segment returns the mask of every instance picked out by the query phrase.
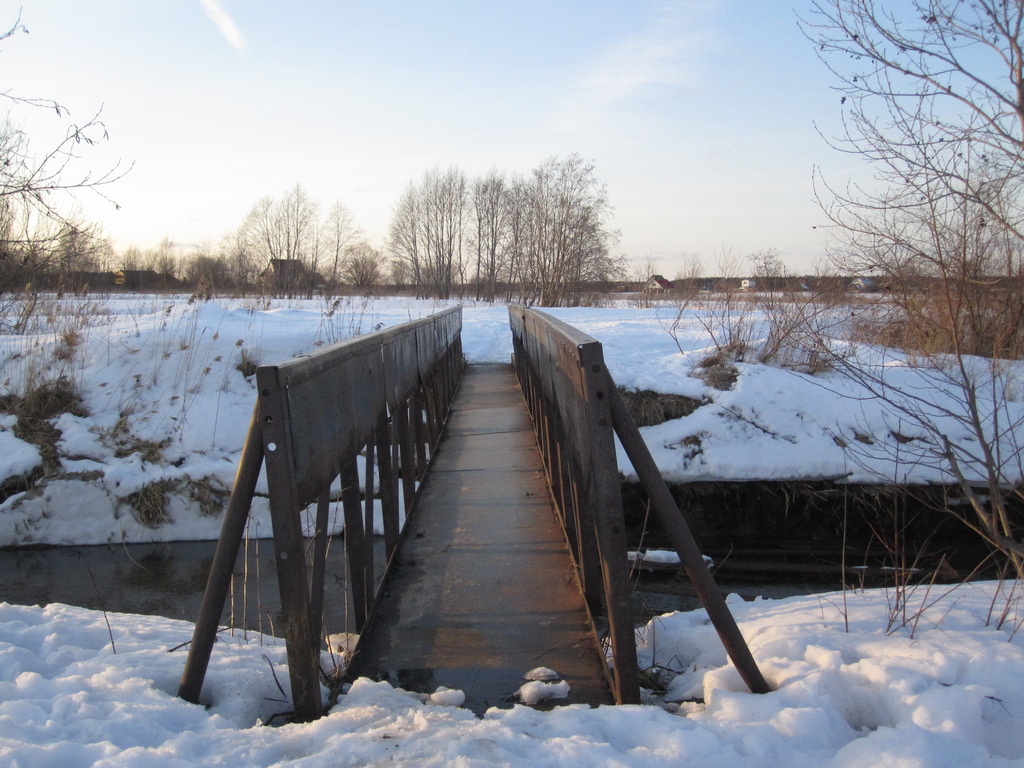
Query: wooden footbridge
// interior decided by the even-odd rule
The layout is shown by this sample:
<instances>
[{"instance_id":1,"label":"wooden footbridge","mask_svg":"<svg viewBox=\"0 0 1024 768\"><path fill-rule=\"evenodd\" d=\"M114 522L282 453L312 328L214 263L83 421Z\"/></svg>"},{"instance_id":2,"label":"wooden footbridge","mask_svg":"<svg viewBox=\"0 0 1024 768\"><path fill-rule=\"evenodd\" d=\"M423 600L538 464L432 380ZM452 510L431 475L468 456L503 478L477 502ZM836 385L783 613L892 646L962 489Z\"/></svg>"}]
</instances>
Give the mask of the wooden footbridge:
<instances>
[{"instance_id":1,"label":"wooden footbridge","mask_svg":"<svg viewBox=\"0 0 1024 768\"><path fill-rule=\"evenodd\" d=\"M753 692L768 690L680 514L606 370L600 343L550 316L523 307L509 307L513 364L464 367L461 349L461 308L329 347L313 355L257 370L258 398L179 690L180 697L198 703L260 470L266 467L281 602L295 720L313 720L324 712L321 659L325 636L338 631L339 617L323 616L324 564L332 487L340 476L345 544L358 642L344 673L350 680L363 675L428 695L441 686L462 690L473 711L511 705L527 671L541 666L556 671L569 693L555 703L636 703L640 696L623 518L613 434L617 434L737 669ZM374 577L373 536L379 508L388 563L383 579ZM300 512L315 504L316 529L303 531Z\"/></svg>"}]
</instances>

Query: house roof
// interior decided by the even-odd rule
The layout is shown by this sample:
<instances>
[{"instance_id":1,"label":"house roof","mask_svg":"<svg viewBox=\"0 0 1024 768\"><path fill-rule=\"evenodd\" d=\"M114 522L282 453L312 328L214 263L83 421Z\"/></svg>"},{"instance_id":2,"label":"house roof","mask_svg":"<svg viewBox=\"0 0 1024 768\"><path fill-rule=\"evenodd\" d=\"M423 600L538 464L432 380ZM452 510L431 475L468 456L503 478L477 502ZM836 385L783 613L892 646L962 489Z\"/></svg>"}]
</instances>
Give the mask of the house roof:
<instances>
[{"instance_id":1,"label":"house roof","mask_svg":"<svg viewBox=\"0 0 1024 768\"><path fill-rule=\"evenodd\" d=\"M649 279L648 285L655 284L659 287L666 290L671 289L674 287L672 282L666 279L661 275L654 275Z\"/></svg>"}]
</instances>

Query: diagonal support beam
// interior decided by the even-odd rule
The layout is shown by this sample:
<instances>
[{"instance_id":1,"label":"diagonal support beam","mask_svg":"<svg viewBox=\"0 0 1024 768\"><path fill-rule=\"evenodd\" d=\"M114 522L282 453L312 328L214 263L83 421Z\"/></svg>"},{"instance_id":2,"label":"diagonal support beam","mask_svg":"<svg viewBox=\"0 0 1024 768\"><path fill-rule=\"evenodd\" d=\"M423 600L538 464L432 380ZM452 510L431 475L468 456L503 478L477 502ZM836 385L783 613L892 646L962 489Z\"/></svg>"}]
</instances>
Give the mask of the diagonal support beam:
<instances>
[{"instance_id":1,"label":"diagonal support beam","mask_svg":"<svg viewBox=\"0 0 1024 768\"><path fill-rule=\"evenodd\" d=\"M753 694L772 691L759 669L684 519L656 465L617 388L611 382L607 388L610 399L613 426L646 492L665 531L676 550L683 566L738 672Z\"/></svg>"}]
</instances>

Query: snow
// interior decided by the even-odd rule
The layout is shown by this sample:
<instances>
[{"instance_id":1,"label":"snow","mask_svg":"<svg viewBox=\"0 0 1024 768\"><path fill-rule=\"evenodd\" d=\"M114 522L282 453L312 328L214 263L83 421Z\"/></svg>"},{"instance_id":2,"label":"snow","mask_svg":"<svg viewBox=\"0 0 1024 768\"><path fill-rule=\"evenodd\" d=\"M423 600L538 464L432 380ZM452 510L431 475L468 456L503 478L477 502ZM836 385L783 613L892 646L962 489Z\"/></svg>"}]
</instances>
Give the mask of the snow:
<instances>
[{"instance_id":1,"label":"snow","mask_svg":"<svg viewBox=\"0 0 1024 768\"><path fill-rule=\"evenodd\" d=\"M200 707L175 697L193 625L172 619L97 612L58 604L27 606L0 603L0 765L54 767L100 766L458 765L801 766L1024 766L1024 640L1019 630L1024 617L1016 585L988 582L913 590L881 589L749 602L730 596L729 606L774 692L760 696L747 693L703 610L665 614L639 629L641 668L665 690L639 706L589 708L575 704L541 712L525 704L476 716L461 707L462 691L440 689L426 696L359 679L319 722L291 725L275 715L289 711L286 659L282 640L240 631L222 634L213 654ZM237 368L244 361L277 362L351 335L425 316L446 305L408 299L313 301L224 300L195 303L163 297L125 297L98 302L68 355L68 333L43 328L23 337L0 336L0 395L20 393L27 383L64 378L80 389L87 415L58 417L60 472L0 502L0 545L211 539L218 535L219 519L199 509L200 490L222 500L231 484L255 398L254 383ZM672 480L791 479L930 482L944 478L943 469L910 448L929 439L879 406L855 383L837 376L739 363L736 385L720 391L693 374L711 346L693 324L677 344L666 331L666 310L623 307L551 310L556 315L602 341L610 371L619 385L693 397L704 404L689 415L642 431L664 475ZM505 307L469 304L464 310L463 346L469 362L506 362L512 352ZM14 436L15 415L0 413L0 486L11 486L41 465L39 450ZM871 359L911 389L924 386L940 420L956 396L940 379L928 380L889 352ZM166 487L168 521L155 527L139 517L131 498L159 481ZM555 670L524 670L520 700L537 701L565 690ZM1011 369L1005 419L1019 420L1021 369ZM338 635L324 654L325 666L344 656L354 638ZM74 324L82 309L69 297L50 314ZM904 461L894 462L893 441L910 439ZM947 431L954 440L969 440L952 420ZM265 523L265 503L259 502L252 515ZM650 563L667 561L661 553L648 552Z\"/></svg>"},{"instance_id":2,"label":"snow","mask_svg":"<svg viewBox=\"0 0 1024 768\"><path fill-rule=\"evenodd\" d=\"M16 437L13 430L17 422L17 417L10 414L0 414L0 483L25 478L42 465L42 459L36 447Z\"/></svg>"},{"instance_id":3,"label":"snow","mask_svg":"<svg viewBox=\"0 0 1024 768\"><path fill-rule=\"evenodd\" d=\"M517 698L524 704L532 706L542 701L553 698L568 698L570 687L567 681L561 680L553 682L547 682L539 680L531 680L521 685L516 694Z\"/></svg>"},{"instance_id":4,"label":"snow","mask_svg":"<svg viewBox=\"0 0 1024 768\"><path fill-rule=\"evenodd\" d=\"M192 625L177 620L97 612L56 604L40 607L0 604L0 763L21 767L203 766L354 765L662 766L699 765L818 767L922 766L1024 766L1024 639L1016 630L1022 618L1018 597L1010 597L1010 618L999 627L997 619L1008 599L1005 591L993 601L995 582L959 586L949 594L907 595L910 621L889 627L895 594L882 590L828 594L782 600L730 601L735 616L774 692L759 696L746 692L702 610L660 616L640 630L642 664L650 670L674 671L665 701L622 707L561 706L542 713L524 705L488 711L481 719L459 707L462 692L442 688L430 695L413 694L361 678L322 719L310 724L284 724L273 716L288 710L284 643L272 637L223 635L213 654L200 707L175 696ZM531 681L522 699L534 702L536 693L558 695L564 683Z\"/></svg>"},{"instance_id":5,"label":"snow","mask_svg":"<svg viewBox=\"0 0 1024 768\"><path fill-rule=\"evenodd\" d=\"M550 682L558 680L561 676L555 671L547 667L537 667L525 673L524 678L528 681L541 681Z\"/></svg>"}]
</instances>

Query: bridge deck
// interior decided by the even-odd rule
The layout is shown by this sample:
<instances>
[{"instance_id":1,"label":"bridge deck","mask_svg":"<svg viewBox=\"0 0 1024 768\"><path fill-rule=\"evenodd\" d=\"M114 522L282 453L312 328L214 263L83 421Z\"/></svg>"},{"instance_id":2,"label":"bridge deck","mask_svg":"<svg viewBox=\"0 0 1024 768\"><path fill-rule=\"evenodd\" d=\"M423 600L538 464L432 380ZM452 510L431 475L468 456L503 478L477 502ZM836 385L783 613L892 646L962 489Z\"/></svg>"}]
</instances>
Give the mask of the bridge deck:
<instances>
[{"instance_id":1,"label":"bridge deck","mask_svg":"<svg viewBox=\"0 0 1024 768\"><path fill-rule=\"evenodd\" d=\"M509 707L526 671L542 665L557 671L570 686L570 696L550 703L614 703L561 528L555 517L529 417L513 370L508 364L467 367L442 439L423 484L415 513L407 525L372 620L365 629L350 673L387 681L404 689L430 694L440 685L465 691L466 706L480 713L492 706Z\"/></svg>"}]
</instances>

